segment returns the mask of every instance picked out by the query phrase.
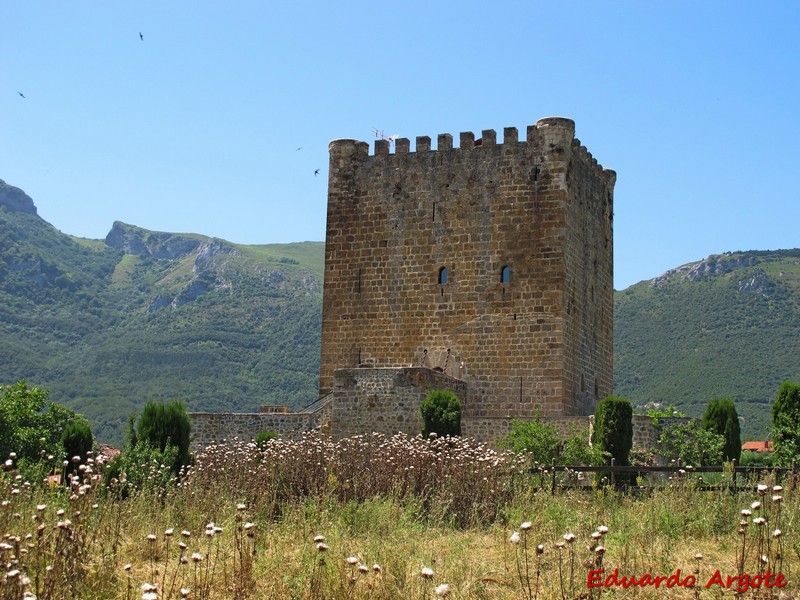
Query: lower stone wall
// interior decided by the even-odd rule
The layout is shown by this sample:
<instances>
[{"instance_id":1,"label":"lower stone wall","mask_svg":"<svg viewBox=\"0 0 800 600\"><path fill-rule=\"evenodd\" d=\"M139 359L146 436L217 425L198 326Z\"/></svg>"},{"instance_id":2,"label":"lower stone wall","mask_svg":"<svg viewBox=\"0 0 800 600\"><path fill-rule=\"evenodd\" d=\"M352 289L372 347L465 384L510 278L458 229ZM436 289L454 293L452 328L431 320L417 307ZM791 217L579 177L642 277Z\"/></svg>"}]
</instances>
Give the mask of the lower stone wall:
<instances>
[{"instance_id":1,"label":"lower stone wall","mask_svg":"<svg viewBox=\"0 0 800 600\"><path fill-rule=\"evenodd\" d=\"M303 432L318 429L325 431L329 430L330 425L331 408L330 404L312 413L293 413L271 412L247 413L190 413L192 428L192 448L198 449L213 443L219 443L225 440L236 438L249 441L262 431L274 431L279 437L288 438L298 437Z\"/></svg>"},{"instance_id":2,"label":"lower stone wall","mask_svg":"<svg viewBox=\"0 0 800 600\"><path fill-rule=\"evenodd\" d=\"M390 436L400 432L413 436L421 433L422 423L420 412L420 404L432 389L452 390L464 405L468 388L465 382L434 370L422 367L402 368L357 368L335 370L334 378L333 405L331 423L332 434L336 439L375 432Z\"/></svg>"},{"instance_id":3,"label":"lower stone wall","mask_svg":"<svg viewBox=\"0 0 800 600\"><path fill-rule=\"evenodd\" d=\"M634 446L643 449L654 449L659 446L660 428L654 425L652 417L646 415L634 414L632 419L633 423L633 432Z\"/></svg>"},{"instance_id":4,"label":"lower stone wall","mask_svg":"<svg viewBox=\"0 0 800 600\"><path fill-rule=\"evenodd\" d=\"M472 437L484 443L495 446L500 442L501 438L510 432L512 420L504 417L464 417L462 421L462 435L466 437ZM585 433L589 438L593 416L568 416L564 417L542 417L541 422L557 427L560 437L566 438Z\"/></svg>"},{"instance_id":5,"label":"lower stone wall","mask_svg":"<svg viewBox=\"0 0 800 600\"><path fill-rule=\"evenodd\" d=\"M425 367L402 368L357 368L336 370L334 377L334 390L331 400L313 412L292 413L267 410L257 413L191 413L193 448L200 448L211 443L234 438L250 441L261 431L273 431L281 437L296 437L302 432L317 429L330 434L336 439L375 432L390 436L400 432L414 437L422 431L422 423L419 406L432 389L452 390L464 405L468 390L464 381ZM510 431L512 419L504 417L479 417L462 415L462 435L495 447L502 437ZM556 426L563 439L586 432L590 435L594 420L594 416L566 416L562 417L545 417L542 421ZM633 419L634 446L644 449L657 448L660 429L653 425L651 416L634 414Z\"/></svg>"}]
</instances>

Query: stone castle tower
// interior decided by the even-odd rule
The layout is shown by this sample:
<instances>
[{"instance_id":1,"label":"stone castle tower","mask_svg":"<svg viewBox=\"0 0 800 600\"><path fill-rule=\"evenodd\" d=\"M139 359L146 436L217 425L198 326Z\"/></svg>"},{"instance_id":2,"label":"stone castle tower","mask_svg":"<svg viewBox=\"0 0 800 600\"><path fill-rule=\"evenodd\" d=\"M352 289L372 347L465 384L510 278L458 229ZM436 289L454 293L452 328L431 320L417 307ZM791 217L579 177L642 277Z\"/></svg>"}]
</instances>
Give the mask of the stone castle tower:
<instances>
[{"instance_id":1,"label":"stone castle tower","mask_svg":"<svg viewBox=\"0 0 800 600\"><path fill-rule=\"evenodd\" d=\"M450 134L439 134L435 151L429 137L417 137L414 153L407 138L396 139L394 154L389 141L376 140L372 156L366 142L346 139L331 142L323 304L320 395L359 385L357 374L390 369L430 373L457 384L466 419L542 416L553 417L592 414L598 399L612 392L613 286L613 192L615 172L602 168L574 136L574 122L565 118L546 118L527 128L526 140L519 141L517 128L506 128L499 144L494 130L485 130L477 141L473 133L461 133L458 148ZM334 393L333 429L345 432L378 430L368 413L378 392L372 391L350 406ZM340 428L342 420L358 421Z\"/></svg>"}]
</instances>

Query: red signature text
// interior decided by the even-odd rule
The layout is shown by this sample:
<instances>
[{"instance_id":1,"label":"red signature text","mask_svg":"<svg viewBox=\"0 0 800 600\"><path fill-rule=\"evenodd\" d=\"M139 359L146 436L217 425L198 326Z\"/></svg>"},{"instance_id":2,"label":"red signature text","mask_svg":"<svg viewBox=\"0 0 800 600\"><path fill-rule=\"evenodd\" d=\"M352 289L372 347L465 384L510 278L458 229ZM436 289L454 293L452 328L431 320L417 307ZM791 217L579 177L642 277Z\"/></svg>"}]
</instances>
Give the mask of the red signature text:
<instances>
[{"instance_id":1,"label":"red signature text","mask_svg":"<svg viewBox=\"0 0 800 600\"><path fill-rule=\"evenodd\" d=\"M695 575L682 575L681 568L667 575L654 575L647 573L640 575L620 575L618 567L607 573L604 569L590 570L587 577L587 588L603 588L618 587L625 588L636 587L673 588L677 587L690 588L695 587L697 580ZM781 588L788 584L783 573L774 573L769 570L762 574L747 574L723 576L719 569L704 584L705 588L716 586L727 589L733 589L740 594L752 589L758 589L762 587L768 589L776 587Z\"/></svg>"}]
</instances>

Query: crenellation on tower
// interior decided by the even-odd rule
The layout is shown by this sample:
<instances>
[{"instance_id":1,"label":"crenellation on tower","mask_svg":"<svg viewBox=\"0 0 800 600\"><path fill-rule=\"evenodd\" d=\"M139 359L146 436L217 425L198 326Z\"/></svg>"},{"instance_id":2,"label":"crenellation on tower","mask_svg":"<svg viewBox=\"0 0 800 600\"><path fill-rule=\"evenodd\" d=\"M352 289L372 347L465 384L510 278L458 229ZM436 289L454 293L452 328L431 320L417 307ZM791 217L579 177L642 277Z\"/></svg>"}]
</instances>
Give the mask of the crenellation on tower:
<instances>
[{"instance_id":1,"label":"crenellation on tower","mask_svg":"<svg viewBox=\"0 0 800 600\"><path fill-rule=\"evenodd\" d=\"M482 147L492 147L496 145L496 131L493 129L482 130Z\"/></svg>"},{"instance_id":2,"label":"crenellation on tower","mask_svg":"<svg viewBox=\"0 0 800 600\"><path fill-rule=\"evenodd\" d=\"M518 144L518 131L516 127L505 127L503 135L503 144Z\"/></svg>"},{"instance_id":3,"label":"crenellation on tower","mask_svg":"<svg viewBox=\"0 0 800 600\"><path fill-rule=\"evenodd\" d=\"M395 141L395 154L408 154L410 151L410 140L407 138L397 138Z\"/></svg>"},{"instance_id":4,"label":"crenellation on tower","mask_svg":"<svg viewBox=\"0 0 800 600\"><path fill-rule=\"evenodd\" d=\"M474 147L475 143L475 138L473 132L461 132L459 137L460 141L460 149L468 149Z\"/></svg>"},{"instance_id":5,"label":"crenellation on tower","mask_svg":"<svg viewBox=\"0 0 800 600\"><path fill-rule=\"evenodd\" d=\"M448 133L438 134L437 143L437 151L445 151L453 149L453 136Z\"/></svg>"},{"instance_id":6,"label":"crenellation on tower","mask_svg":"<svg viewBox=\"0 0 800 600\"><path fill-rule=\"evenodd\" d=\"M431 140L430 136L416 136L416 144L415 148L417 153L426 152L431 151Z\"/></svg>"}]
</instances>

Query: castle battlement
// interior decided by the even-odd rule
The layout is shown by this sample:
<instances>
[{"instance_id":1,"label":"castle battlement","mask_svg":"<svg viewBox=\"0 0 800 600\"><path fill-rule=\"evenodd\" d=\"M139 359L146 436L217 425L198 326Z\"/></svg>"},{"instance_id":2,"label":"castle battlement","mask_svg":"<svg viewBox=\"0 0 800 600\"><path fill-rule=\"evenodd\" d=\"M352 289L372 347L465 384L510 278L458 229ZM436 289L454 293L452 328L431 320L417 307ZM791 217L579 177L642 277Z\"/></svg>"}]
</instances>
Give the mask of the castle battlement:
<instances>
[{"instance_id":1,"label":"castle battlement","mask_svg":"<svg viewBox=\"0 0 800 600\"><path fill-rule=\"evenodd\" d=\"M394 152L392 152L392 142L387 139L374 140L372 155L368 142L351 139L338 139L331 142L329 146L331 156L347 157L366 160L370 157L400 157L430 153L457 153L518 152L522 146L529 145L538 147L544 144L562 148L568 154L565 159L573 156L585 162L604 176L615 180L617 174L602 167L575 135L575 122L565 117L550 117L541 119L535 124L527 127L525 141L519 141L519 130L515 127L504 127L502 141L498 143L497 132L493 129L482 130L478 139L473 132L460 132L459 137L459 145L455 147L453 134L447 133L437 134L435 150L430 136L416 136L414 151L411 150L411 142L409 138L401 137L394 140Z\"/></svg>"}]
</instances>

